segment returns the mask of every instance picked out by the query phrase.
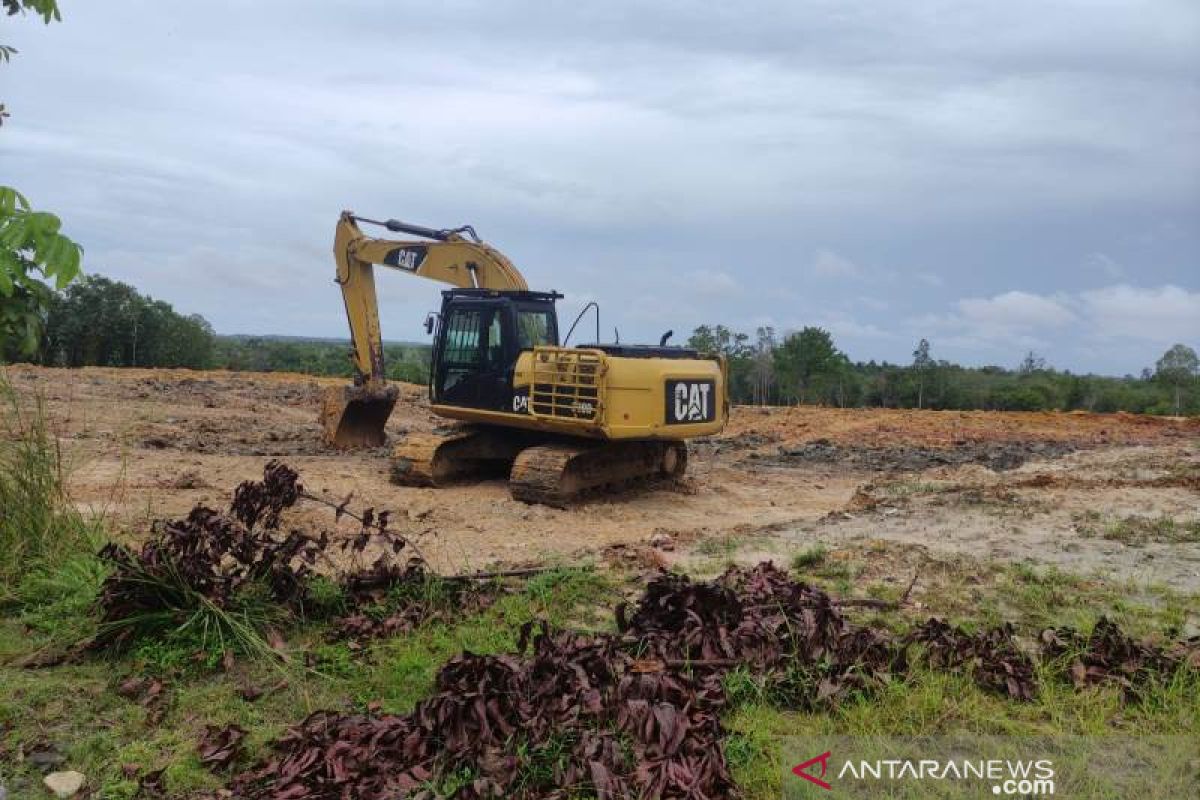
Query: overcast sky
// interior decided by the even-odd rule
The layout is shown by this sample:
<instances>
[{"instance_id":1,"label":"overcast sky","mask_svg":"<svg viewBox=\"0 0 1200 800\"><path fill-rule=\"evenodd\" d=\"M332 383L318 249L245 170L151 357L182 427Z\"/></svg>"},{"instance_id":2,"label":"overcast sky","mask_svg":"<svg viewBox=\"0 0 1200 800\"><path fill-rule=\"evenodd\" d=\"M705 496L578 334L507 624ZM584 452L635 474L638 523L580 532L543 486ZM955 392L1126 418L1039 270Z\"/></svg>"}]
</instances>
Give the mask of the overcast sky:
<instances>
[{"instance_id":1,"label":"overcast sky","mask_svg":"<svg viewBox=\"0 0 1200 800\"><path fill-rule=\"evenodd\" d=\"M626 342L719 321L736 328L825 326L852 359L907 361L919 336L931 339L935 358L1013 366L1030 347L1058 367L1115 374L1140 371L1177 340L1200 348L1200 4L1192 0L945 2L572 2L160 2L61 0L64 23L45 27L34 17L0 19L0 39L21 51L0 73L0 99L13 115L0 130L0 178L64 219L65 231L86 246L85 269L124 280L227 333L346 335L329 246L340 209L443 228L468 222L513 259L534 288L563 290L562 317L599 300L607 339L615 325ZM391 273L379 276L385 338L424 340L421 320L439 302L438 285Z\"/></svg>"}]
</instances>

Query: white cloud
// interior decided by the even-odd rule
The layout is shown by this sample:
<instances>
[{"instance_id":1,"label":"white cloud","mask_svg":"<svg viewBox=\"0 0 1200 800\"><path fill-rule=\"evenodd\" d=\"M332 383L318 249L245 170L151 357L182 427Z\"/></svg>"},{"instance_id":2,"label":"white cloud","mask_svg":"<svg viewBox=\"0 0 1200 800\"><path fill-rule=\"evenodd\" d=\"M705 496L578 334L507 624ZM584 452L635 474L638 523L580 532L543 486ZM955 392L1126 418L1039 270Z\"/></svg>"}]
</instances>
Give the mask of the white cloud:
<instances>
[{"instance_id":1,"label":"white cloud","mask_svg":"<svg viewBox=\"0 0 1200 800\"><path fill-rule=\"evenodd\" d=\"M1197 342L1200 338L1200 294L1174 285L1166 285L1156 288L1143 288L1122 284L1081 292L1082 309L1095 335L1104 338L1131 338L1166 344L1183 341Z\"/></svg>"},{"instance_id":2,"label":"white cloud","mask_svg":"<svg viewBox=\"0 0 1200 800\"><path fill-rule=\"evenodd\" d=\"M957 301L958 313L963 326L985 335L1027 332L1033 330L1060 327L1075 320L1075 314L1058 299L1020 291L1010 291L990 298L968 298Z\"/></svg>"},{"instance_id":3,"label":"white cloud","mask_svg":"<svg viewBox=\"0 0 1200 800\"><path fill-rule=\"evenodd\" d=\"M849 259L829 249L823 248L817 251L810 270L814 276L824 278L855 278L862 277L864 273L861 267Z\"/></svg>"},{"instance_id":4,"label":"white cloud","mask_svg":"<svg viewBox=\"0 0 1200 800\"><path fill-rule=\"evenodd\" d=\"M893 339L893 334L880 328L874 324L861 322L850 314L840 311L830 311L820 316L815 320L807 324L827 329L834 335L835 339L847 338L856 340L867 339Z\"/></svg>"},{"instance_id":5,"label":"white cloud","mask_svg":"<svg viewBox=\"0 0 1200 800\"><path fill-rule=\"evenodd\" d=\"M736 279L726 272L717 270L699 269L688 273L682 287L696 294L709 297L717 297L740 292L743 288Z\"/></svg>"},{"instance_id":6,"label":"white cloud","mask_svg":"<svg viewBox=\"0 0 1200 800\"><path fill-rule=\"evenodd\" d=\"M938 288L942 287L945 283L942 277L934 273L928 272L919 272L914 276L921 282L931 287Z\"/></svg>"},{"instance_id":7,"label":"white cloud","mask_svg":"<svg viewBox=\"0 0 1200 800\"><path fill-rule=\"evenodd\" d=\"M1200 293L1173 285L1146 287L1116 284L1097 289L1047 295L1015 290L985 298L967 298L957 301L949 313L923 315L906 320L907 328L917 334L934 337L935 344L955 349L954 355L965 360L994 357L1013 360L1025 349L1036 349L1058 366L1070 367L1080 362L1100 364L1100 372L1134 371L1134 365L1151 361L1162 349L1176 342L1200 343Z\"/></svg>"}]
</instances>

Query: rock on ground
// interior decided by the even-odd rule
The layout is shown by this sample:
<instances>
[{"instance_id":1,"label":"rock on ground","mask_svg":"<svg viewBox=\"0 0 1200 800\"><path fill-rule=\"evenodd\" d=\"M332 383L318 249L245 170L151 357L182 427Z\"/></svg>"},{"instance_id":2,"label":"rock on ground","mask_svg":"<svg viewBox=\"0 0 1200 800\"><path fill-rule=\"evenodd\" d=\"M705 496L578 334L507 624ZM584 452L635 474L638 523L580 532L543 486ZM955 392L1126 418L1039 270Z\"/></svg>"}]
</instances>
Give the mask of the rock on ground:
<instances>
[{"instance_id":1,"label":"rock on ground","mask_svg":"<svg viewBox=\"0 0 1200 800\"><path fill-rule=\"evenodd\" d=\"M85 776L81 773L73 771L51 773L42 780L47 788L58 798L71 798L79 792L85 782Z\"/></svg>"}]
</instances>

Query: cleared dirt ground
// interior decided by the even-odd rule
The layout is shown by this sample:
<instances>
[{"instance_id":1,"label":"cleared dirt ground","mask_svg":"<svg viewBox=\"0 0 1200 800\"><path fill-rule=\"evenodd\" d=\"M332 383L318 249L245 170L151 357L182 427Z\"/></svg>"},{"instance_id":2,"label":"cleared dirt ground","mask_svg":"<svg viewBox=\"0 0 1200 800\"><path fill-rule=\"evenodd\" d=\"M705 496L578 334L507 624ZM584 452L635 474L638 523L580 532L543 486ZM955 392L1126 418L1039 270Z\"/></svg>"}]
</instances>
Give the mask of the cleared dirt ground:
<instances>
[{"instance_id":1,"label":"cleared dirt ground","mask_svg":"<svg viewBox=\"0 0 1200 800\"><path fill-rule=\"evenodd\" d=\"M339 500L354 492L354 505L392 509L439 569L457 570L595 556L656 565L711 557L736 540L739 560L766 554L782 561L815 545L888 542L931 558L955 556L1029 562L1193 592L1200 591L1200 421L1117 415L870 410L738 408L724 436L693 444L689 478L682 484L657 484L562 511L512 501L502 480L435 490L399 487L389 483L387 450L335 454L322 448L315 416L320 389L339 382L300 375L111 369L59 370L12 366L8 378L23 395L44 397L56 430L73 462L73 496L82 505L103 510L134 539L154 517L182 515L196 502L222 503L237 482L260 476L264 461L279 457L300 471L309 491ZM441 424L427 411L423 388L407 385L388 427L392 436ZM325 510L313 507L303 512L329 520ZM896 571L909 569L911 559L895 559Z\"/></svg>"}]
</instances>

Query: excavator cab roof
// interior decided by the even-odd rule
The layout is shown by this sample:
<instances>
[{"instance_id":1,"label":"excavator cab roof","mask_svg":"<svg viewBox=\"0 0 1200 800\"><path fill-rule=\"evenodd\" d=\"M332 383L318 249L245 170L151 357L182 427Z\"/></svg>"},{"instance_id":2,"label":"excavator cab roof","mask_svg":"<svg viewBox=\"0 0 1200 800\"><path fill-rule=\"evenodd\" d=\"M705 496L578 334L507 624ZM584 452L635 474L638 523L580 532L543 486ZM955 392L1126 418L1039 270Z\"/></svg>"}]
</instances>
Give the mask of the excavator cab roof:
<instances>
[{"instance_id":1,"label":"excavator cab roof","mask_svg":"<svg viewBox=\"0 0 1200 800\"><path fill-rule=\"evenodd\" d=\"M505 298L509 299L548 302L552 302L558 299L563 299L564 295L555 291L546 292L527 290L502 290L478 288L454 288L442 291L443 299L450 300L457 298L472 299Z\"/></svg>"}]
</instances>

